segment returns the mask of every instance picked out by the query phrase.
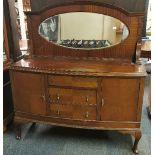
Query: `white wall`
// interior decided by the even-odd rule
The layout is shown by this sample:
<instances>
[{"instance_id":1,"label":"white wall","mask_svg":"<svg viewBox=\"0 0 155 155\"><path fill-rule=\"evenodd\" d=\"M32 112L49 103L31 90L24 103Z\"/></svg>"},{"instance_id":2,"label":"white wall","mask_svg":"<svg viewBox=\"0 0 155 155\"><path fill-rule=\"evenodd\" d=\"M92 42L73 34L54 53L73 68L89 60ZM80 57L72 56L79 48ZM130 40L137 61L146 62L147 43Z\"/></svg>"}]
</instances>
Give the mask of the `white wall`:
<instances>
[{"instance_id":1,"label":"white wall","mask_svg":"<svg viewBox=\"0 0 155 155\"><path fill-rule=\"evenodd\" d=\"M103 39L103 33L104 19L103 15L93 13L82 13L78 12L80 13L73 13L61 14L60 18L61 22L61 39L63 40L67 39L71 39L82 40L80 39L89 40L94 39L99 40Z\"/></svg>"},{"instance_id":2,"label":"white wall","mask_svg":"<svg viewBox=\"0 0 155 155\"><path fill-rule=\"evenodd\" d=\"M112 18L108 16L104 16L104 30L103 37L105 40L109 40L113 45L116 41L116 30L112 28L117 26L116 25L114 18Z\"/></svg>"}]
</instances>

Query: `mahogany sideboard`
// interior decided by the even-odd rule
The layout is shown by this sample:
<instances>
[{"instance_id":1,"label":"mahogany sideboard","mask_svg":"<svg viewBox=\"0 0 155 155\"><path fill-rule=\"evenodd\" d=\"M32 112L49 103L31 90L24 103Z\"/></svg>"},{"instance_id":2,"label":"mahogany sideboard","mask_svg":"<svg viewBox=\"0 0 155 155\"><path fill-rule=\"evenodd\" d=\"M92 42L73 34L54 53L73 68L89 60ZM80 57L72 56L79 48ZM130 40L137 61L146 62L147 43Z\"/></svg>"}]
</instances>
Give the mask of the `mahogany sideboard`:
<instances>
[{"instance_id":1,"label":"mahogany sideboard","mask_svg":"<svg viewBox=\"0 0 155 155\"><path fill-rule=\"evenodd\" d=\"M145 66L136 63L137 56L136 49L140 44L141 33L144 14L142 10L137 8L135 12L130 8L126 9L128 5L121 1L117 1L125 8L120 8L119 5L111 5L115 3L97 0L98 1L79 1L75 0L61 1L48 0L48 6L46 1L41 1L35 5L43 4L34 9L35 1L31 0L31 11L26 12L28 24L29 38L29 49L30 55L17 62L12 64L10 68L10 73L12 86L13 98L15 113L14 121L16 126L16 138L21 139L21 124L25 122L32 122L45 123L53 125L77 128L107 130L115 130L125 134L130 134L136 138L133 147L133 152L138 154L138 143L142 135L140 129L144 87L144 83L146 74ZM115 33L118 37L128 29L128 37L115 44L110 40L90 40L91 49L84 49L87 41L83 40L73 39L66 42L65 37L61 34L61 45L55 40L56 36L52 36L47 36L47 31L42 28L47 26L53 35L59 32L53 33L57 29L55 24L60 14L61 20L68 12L75 13L85 13L105 15L104 17L110 19L107 22L116 18L124 23L117 21L117 25L126 25L123 31L114 26L112 28ZM103 43L104 48L97 48L98 42ZM68 32L75 26L73 21ZM137 1L137 5L142 2L143 1ZM51 37L55 38L51 41Z\"/></svg>"}]
</instances>

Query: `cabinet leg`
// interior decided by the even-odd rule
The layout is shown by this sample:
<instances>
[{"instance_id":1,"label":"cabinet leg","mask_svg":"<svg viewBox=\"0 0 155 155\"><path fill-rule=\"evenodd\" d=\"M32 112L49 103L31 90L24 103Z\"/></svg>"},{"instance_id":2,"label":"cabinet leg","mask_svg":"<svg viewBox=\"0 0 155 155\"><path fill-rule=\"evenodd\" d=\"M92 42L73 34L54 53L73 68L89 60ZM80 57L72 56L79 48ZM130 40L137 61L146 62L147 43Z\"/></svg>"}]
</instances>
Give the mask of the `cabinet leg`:
<instances>
[{"instance_id":1,"label":"cabinet leg","mask_svg":"<svg viewBox=\"0 0 155 155\"><path fill-rule=\"evenodd\" d=\"M19 123L15 123L15 131L16 139L19 140L21 139L21 124Z\"/></svg>"},{"instance_id":2,"label":"cabinet leg","mask_svg":"<svg viewBox=\"0 0 155 155\"><path fill-rule=\"evenodd\" d=\"M138 154L139 153L138 146L139 140L140 140L142 136L141 131L136 131L134 137L135 137L135 141L133 147L133 149L132 149L134 153Z\"/></svg>"},{"instance_id":3,"label":"cabinet leg","mask_svg":"<svg viewBox=\"0 0 155 155\"><path fill-rule=\"evenodd\" d=\"M127 131L127 130L123 131L119 131L120 133L125 134L129 134L133 136L134 136L135 139L134 144L132 150L135 154L138 154L139 153L138 149L138 145L139 141L141 138L142 134L140 130L135 130L137 131L131 130Z\"/></svg>"}]
</instances>

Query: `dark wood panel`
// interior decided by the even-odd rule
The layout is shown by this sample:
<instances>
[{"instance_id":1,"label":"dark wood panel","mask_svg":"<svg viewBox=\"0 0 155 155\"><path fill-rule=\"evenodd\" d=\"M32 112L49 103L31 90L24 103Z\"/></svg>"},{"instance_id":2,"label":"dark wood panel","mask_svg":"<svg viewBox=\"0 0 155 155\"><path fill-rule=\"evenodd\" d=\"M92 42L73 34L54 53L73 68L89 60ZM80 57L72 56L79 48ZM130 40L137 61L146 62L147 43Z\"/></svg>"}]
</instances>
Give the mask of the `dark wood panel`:
<instances>
[{"instance_id":1,"label":"dark wood panel","mask_svg":"<svg viewBox=\"0 0 155 155\"><path fill-rule=\"evenodd\" d=\"M7 129L7 125L13 120L14 109L12 95L11 85L10 80L9 71L10 70L6 69L4 70L3 71L3 130L6 130Z\"/></svg>"},{"instance_id":2,"label":"dark wood panel","mask_svg":"<svg viewBox=\"0 0 155 155\"><path fill-rule=\"evenodd\" d=\"M7 118L8 115L12 113L13 113L13 105L12 96L11 85L9 82L7 85L3 87L3 117L4 121L6 117Z\"/></svg>"},{"instance_id":3,"label":"dark wood panel","mask_svg":"<svg viewBox=\"0 0 155 155\"><path fill-rule=\"evenodd\" d=\"M9 70L5 70L4 72L3 70L3 119L5 119L9 114L13 113L13 105L12 96L11 85L9 75Z\"/></svg>"},{"instance_id":4,"label":"dark wood panel","mask_svg":"<svg viewBox=\"0 0 155 155\"><path fill-rule=\"evenodd\" d=\"M93 4L97 3L101 5L105 4L112 5L116 7L120 8L127 11L128 12L140 12L140 13L145 11L145 0L116 0L118 1L114 0L31 0L30 2L31 6L31 9L33 12L37 12L43 10L47 8L54 7L60 5L64 5L70 3L75 3L79 2L86 3L95 3Z\"/></svg>"},{"instance_id":5,"label":"dark wood panel","mask_svg":"<svg viewBox=\"0 0 155 155\"><path fill-rule=\"evenodd\" d=\"M3 85L4 85L9 82L10 82L10 78L9 71L8 69L6 70L4 70L3 73Z\"/></svg>"},{"instance_id":6,"label":"dark wood panel","mask_svg":"<svg viewBox=\"0 0 155 155\"><path fill-rule=\"evenodd\" d=\"M8 38L8 34L6 24L5 16L3 14L3 39L4 37L3 44L4 48L3 49L3 53L4 51L3 56L5 52L6 59L4 62L4 55L3 58L3 70L9 66L5 67L5 66L9 61L10 63L10 51L9 44L8 40L9 42Z\"/></svg>"},{"instance_id":7,"label":"dark wood panel","mask_svg":"<svg viewBox=\"0 0 155 155\"><path fill-rule=\"evenodd\" d=\"M4 0L3 3L4 12L4 16L6 24L7 34L9 34L8 37L8 41L10 52L9 50L10 54L9 52L10 55L10 58L15 61L19 60L22 54L19 47L19 40L16 20L17 20L17 15L15 11L14 3L16 3L12 0Z\"/></svg>"}]
</instances>

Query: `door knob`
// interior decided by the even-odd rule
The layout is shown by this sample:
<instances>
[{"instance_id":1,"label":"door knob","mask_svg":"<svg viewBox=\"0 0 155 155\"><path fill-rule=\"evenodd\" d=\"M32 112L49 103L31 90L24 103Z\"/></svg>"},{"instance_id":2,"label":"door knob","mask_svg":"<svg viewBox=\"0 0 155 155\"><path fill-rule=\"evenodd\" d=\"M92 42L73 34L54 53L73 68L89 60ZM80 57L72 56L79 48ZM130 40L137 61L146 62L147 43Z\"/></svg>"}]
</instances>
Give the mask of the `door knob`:
<instances>
[{"instance_id":1,"label":"door knob","mask_svg":"<svg viewBox=\"0 0 155 155\"><path fill-rule=\"evenodd\" d=\"M60 95L58 93L56 96L57 100L60 100Z\"/></svg>"},{"instance_id":2,"label":"door knob","mask_svg":"<svg viewBox=\"0 0 155 155\"><path fill-rule=\"evenodd\" d=\"M86 102L90 101L89 100L89 97L87 95L86 97Z\"/></svg>"},{"instance_id":3,"label":"door knob","mask_svg":"<svg viewBox=\"0 0 155 155\"><path fill-rule=\"evenodd\" d=\"M46 99L45 95L42 95L43 102L44 101L46 101Z\"/></svg>"}]
</instances>

